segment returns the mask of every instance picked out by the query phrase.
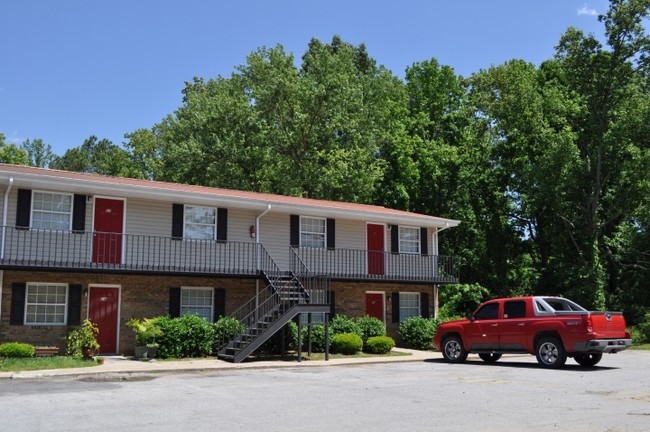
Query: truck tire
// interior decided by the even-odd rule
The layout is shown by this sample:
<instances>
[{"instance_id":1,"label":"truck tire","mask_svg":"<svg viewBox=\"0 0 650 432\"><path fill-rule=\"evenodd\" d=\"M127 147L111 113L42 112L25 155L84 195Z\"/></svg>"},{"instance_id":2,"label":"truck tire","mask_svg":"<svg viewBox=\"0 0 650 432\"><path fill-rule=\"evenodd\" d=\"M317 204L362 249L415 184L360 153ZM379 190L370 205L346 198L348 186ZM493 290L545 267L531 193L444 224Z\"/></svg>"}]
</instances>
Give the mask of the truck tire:
<instances>
[{"instance_id":1,"label":"truck tire","mask_svg":"<svg viewBox=\"0 0 650 432\"><path fill-rule=\"evenodd\" d=\"M553 336L544 336L539 339L536 346L536 357L539 364L544 367L552 369L561 367L565 364L567 357L566 352L560 339Z\"/></svg>"},{"instance_id":2,"label":"truck tire","mask_svg":"<svg viewBox=\"0 0 650 432\"><path fill-rule=\"evenodd\" d=\"M602 358L602 353L592 353L590 354L575 354L574 357L575 361L580 365L584 367L592 367L599 363Z\"/></svg>"},{"instance_id":3,"label":"truck tire","mask_svg":"<svg viewBox=\"0 0 650 432\"><path fill-rule=\"evenodd\" d=\"M454 363L459 363L465 361L468 355L459 336L450 336L445 338L442 346L442 350L443 356L447 362Z\"/></svg>"},{"instance_id":4,"label":"truck tire","mask_svg":"<svg viewBox=\"0 0 650 432\"><path fill-rule=\"evenodd\" d=\"M480 353L479 356L484 362L489 363L494 363L498 361L502 356L502 354L492 353Z\"/></svg>"}]
</instances>

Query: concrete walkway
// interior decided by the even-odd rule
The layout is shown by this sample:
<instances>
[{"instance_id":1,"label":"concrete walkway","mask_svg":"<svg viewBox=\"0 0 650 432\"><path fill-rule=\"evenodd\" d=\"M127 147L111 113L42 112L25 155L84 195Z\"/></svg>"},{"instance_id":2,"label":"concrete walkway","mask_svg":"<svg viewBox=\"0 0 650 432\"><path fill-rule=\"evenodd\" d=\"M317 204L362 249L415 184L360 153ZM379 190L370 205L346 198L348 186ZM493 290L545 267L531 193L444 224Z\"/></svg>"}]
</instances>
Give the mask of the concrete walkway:
<instances>
[{"instance_id":1,"label":"concrete walkway","mask_svg":"<svg viewBox=\"0 0 650 432\"><path fill-rule=\"evenodd\" d=\"M237 364L216 359L190 359L175 361L138 361L127 357L117 356L105 356L105 364L81 368L57 369L14 372L0 372L0 379L32 379L67 376L67 377L113 375L177 373L193 373L223 370L254 369L281 368L316 367L384 363L407 362L418 362L442 358L441 354L437 352L412 350L394 347L393 351L403 353L408 355L384 357L350 358L332 358L328 361L322 360L304 360L300 362L296 361L276 360L248 361Z\"/></svg>"}]
</instances>

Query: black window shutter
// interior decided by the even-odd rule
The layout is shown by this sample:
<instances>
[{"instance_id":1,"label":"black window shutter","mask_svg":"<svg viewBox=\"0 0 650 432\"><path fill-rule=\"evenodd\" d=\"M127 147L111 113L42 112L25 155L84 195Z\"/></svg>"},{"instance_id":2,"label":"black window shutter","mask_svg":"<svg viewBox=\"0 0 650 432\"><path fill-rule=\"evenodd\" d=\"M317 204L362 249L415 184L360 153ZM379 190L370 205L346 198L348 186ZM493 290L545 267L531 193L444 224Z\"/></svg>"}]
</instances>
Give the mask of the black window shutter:
<instances>
[{"instance_id":1,"label":"black window shutter","mask_svg":"<svg viewBox=\"0 0 650 432\"><path fill-rule=\"evenodd\" d=\"M173 204L172 213L172 235L171 233L173 239L182 239L183 235L184 221L184 204Z\"/></svg>"},{"instance_id":2,"label":"black window shutter","mask_svg":"<svg viewBox=\"0 0 650 432\"><path fill-rule=\"evenodd\" d=\"M391 251L394 255L399 253L399 226L397 225L391 225Z\"/></svg>"},{"instance_id":3,"label":"black window shutter","mask_svg":"<svg viewBox=\"0 0 650 432\"><path fill-rule=\"evenodd\" d=\"M225 208L217 208L217 241L223 242L227 242L227 232L228 214L228 210Z\"/></svg>"},{"instance_id":4,"label":"black window shutter","mask_svg":"<svg viewBox=\"0 0 650 432\"><path fill-rule=\"evenodd\" d=\"M300 215L290 215L290 246L295 247L300 247Z\"/></svg>"},{"instance_id":5,"label":"black window shutter","mask_svg":"<svg viewBox=\"0 0 650 432\"><path fill-rule=\"evenodd\" d=\"M400 309L399 292L394 292L390 295L392 295L392 322L395 323L399 323L400 321Z\"/></svg>"},{"instance_id":6,"label":"black window shutter","mask_svg":"<svg viewBox=\"0 0 650 432\"><path fill-rule=\"evenodd\" d=\"M86 195L75 194L74 197L73 211L72 230L75 231L85 231L86 205Z\"/></svg>"},{"instance_id":7,"label":"black window shutter","mask_svg":"<svg viewBox=\"0 0 650 432\"><path fill-rule=\"evenodd\" d=\"M181 289L180 287L174 287L170 288L169 295L169 315L173 318L180 317Z\"/></svg>"},{"instance_id":8,"label":"black window shutter","mask_svg":"<svg viewBox=\"0 0 650 432\"><path fill-rule=\"evenodd\" d=\"M421 255L428 255L428 243L427 228L422 227L420 230Z\"/></svg>"},{"instance_id":9,"label":"black window shutter","mask_svg":"<svg viewBox=\"0 0 650 432\"><path fill-rule=\"evenodd\" d=\"M420 296L420 305L421 311L420 315L424 318L428 318L430 317L429 308L429 294L427 293L421 293Z\"/></svg>"},{"instance_id":10,"label":"black window shutter","mask_svg":"<svg viewBox=\"0 0 650 432\"><path fill-rule=\"evenodd\" d=\"M335 302L336 304L335 293L334 291L330 291L330 321L335 315L336 311Z\"/></svg>"},{"instance_id":11,"label":"black window shutter","mask_svg":"<svg viewBox=\"0 0 650 432\"><path fill-rule=\"evenodd\" d=\"M11 302L10 319L10 325L23 325L24 323L25 300L26 296L26 283L13 283L12 286Z\"/></svg>"},{"instance_id":12,"label":"black window shutter","mask_svg":"<svg viewBox=\"0 0 650 432\"><path fill-rule=\"evenodd\" d=\"M215 288L214 291L214 303L213 322L216 322L220 317L225 316L225 289L221 288Z\"/></svg>"},{"instance_id":13,"label":"black window shutter","mask_svg":"<svg viewBox=\"0 0 650 432\"><path fill-rule=\"evenodd\" d=\"M81 325L81 307L82 285L74 285L70 284L68 288L68 301L67 324L70 325Z\"/></svg>"},{"instance_id":14,"label":"black window shutter","mask_svg":"<svg viewBox=\"0 0 650 432\"><path fill-rule=\"evenodd\" d=\"M330 249L334 249L335 247L335 219L327 219L327 248Z\"/></svg>"},{"instance_id":15,"label":"black window shutter","mask_svg":"<svg viewBox=\"0 0 650 432\"><path fill-rule=\"evenodd\" d=\"M18 227L30 227L31 205L31 190L27 189L18 189L17 194L17 202L16 225Z\"/></svg>"}]
</instances>

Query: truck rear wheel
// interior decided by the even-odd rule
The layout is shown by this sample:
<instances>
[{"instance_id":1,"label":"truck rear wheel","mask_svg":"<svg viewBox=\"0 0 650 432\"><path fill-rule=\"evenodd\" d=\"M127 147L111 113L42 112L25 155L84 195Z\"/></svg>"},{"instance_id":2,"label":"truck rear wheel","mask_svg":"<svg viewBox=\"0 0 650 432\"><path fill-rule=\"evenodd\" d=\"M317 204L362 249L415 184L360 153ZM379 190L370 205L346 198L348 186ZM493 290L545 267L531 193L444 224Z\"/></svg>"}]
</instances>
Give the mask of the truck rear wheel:
<instances>
[{"instance_id":1,"label":"truck rear wheel","mask_svg":"<svg viewBox=\"0 0 650 432\"><path fill-rule=\"evenodd\" d=\"M454 363L459 363L465 361L468 355L459 336L450 336L445 339L443 343L442 350L443 356L447 362Z\"/></svg>"},{"instance_id":2,"label":"truck rear wheel","mask_svg":"<svg viewBox=\"0 0 650 432\"><path fill-rule=\"evenodd\" d=\"M602 354L598 353L593 353L589 354L575 354L574 357L575 361L580 365L586 367L590 367L594 366L599 363L602 358Z\"/></svg>"},{"instance_id":3,"label":"truck rear wheel","mask_svg":"<svg viewBox=\"0 0 650 432\"><path fill-rule=\"evenodd\" d=\"M544 367L549 368L558 368L564 365L567 359L567 355L560 339L552 336L546 336L540 338L536 346L536 357L539 364Z\"/></svg>"}]
</instances>

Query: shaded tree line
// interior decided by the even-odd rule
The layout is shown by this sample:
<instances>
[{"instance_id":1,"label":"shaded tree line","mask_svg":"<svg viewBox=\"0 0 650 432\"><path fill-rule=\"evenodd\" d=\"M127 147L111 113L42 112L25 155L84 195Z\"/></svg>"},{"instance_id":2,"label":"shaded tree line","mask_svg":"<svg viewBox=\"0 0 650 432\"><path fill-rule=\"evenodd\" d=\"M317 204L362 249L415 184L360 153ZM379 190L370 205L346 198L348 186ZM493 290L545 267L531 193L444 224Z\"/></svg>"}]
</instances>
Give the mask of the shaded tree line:
<instances>
[{"instance_id":1,"label":"shaded tree line","mask_svg":"<svg viewBox=\"0 0 650 432\"><path fill-rule=\"evenodd\" d=\"M256 49L229 77L195 78L184 86L182 105L158 124L128 133L123 147L93 136L59 158L39 138L19 146L5 143L0 134L0 160L61 169L379 205L461 220L463 224L442 236L441 252L462 257L462 282L481 284L494 296L536 293L566 295L591 308L621 308L632 322L640 320L650 304L650 85L649 40L643 25L650 12L650 0L611 0L609 10L599 18L605 29L605 43L572 27L559 40L554 57L537 66L518 59L479 71L466 78L432 59L410 65L401 80L374 60L363 45L355 46L335 36L329 44L313 38L299 62L281 46Z\"/></svg>"}]
</instances>

